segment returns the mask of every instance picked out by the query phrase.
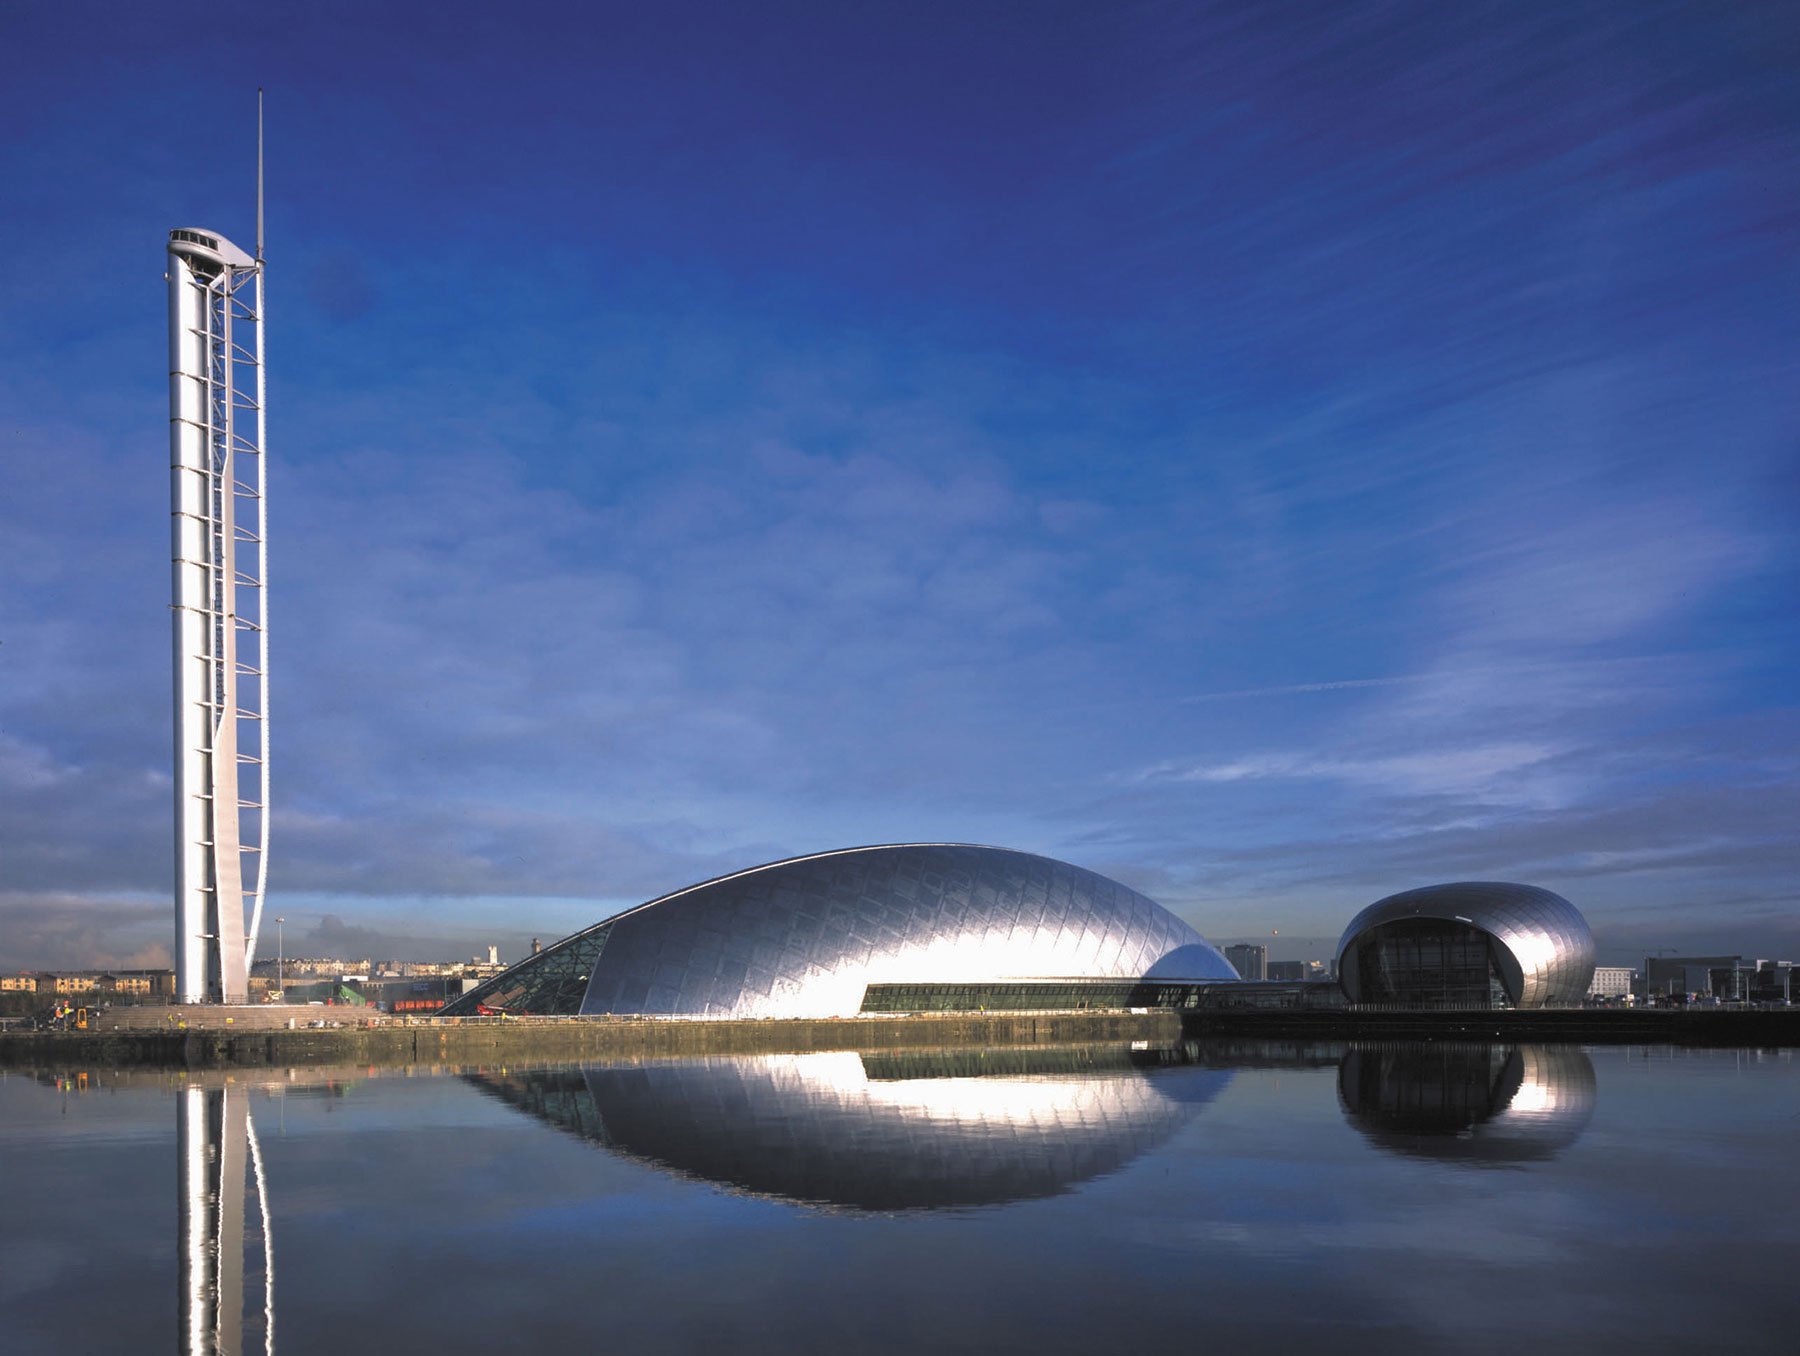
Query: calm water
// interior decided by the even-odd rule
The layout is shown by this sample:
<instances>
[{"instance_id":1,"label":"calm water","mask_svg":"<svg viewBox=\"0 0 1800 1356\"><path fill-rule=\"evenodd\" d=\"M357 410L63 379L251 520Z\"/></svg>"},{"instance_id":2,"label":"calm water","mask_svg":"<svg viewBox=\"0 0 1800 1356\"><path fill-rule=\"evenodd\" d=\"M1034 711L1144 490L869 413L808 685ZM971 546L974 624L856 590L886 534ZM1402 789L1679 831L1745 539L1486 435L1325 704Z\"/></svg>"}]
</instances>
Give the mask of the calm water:
<instances>
[{"instance_id":1,"label":"calm water","mask_svg":"<svg viewBox=\"0 0 1800 1356\"><path fill-rule=\"evenodd\" d=\"M269 1350L291 1353L364 1351L873 1352L1283 1351L1306 1341L1321 1351L1784 1350L1799 1330L1800 1062L1789 1052L1554 1047L1266 1046L1238 1043L1166 1050L1086 1047L915 1055L824 1054L522 1070L264 1074L0 1079L0 1351Z\"/></svg>"}]
</instances>

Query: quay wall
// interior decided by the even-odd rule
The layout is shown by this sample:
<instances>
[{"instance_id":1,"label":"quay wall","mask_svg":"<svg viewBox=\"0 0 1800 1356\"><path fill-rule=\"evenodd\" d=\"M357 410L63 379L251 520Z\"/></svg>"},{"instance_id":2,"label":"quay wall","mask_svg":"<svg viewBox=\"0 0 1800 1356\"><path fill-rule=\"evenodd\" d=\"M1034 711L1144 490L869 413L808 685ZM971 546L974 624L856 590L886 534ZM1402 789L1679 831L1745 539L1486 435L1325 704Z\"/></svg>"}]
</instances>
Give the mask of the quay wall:
<instances>
[{"instance_id":1,"label":"quay wall","mask_svg":"<svg viewBox=\"0 0 1800 1356\"><path fill-rule=\"evenodd\" d=\"M1219 1009L1183 1014L1183 1034L1189 1038L1230 1035L1341 1040L1415 1039L1496 1042L1530 1042L1598 1044L1661 1044L1726 1047L1800 1046L1800 1009L1553 1009L1438 1011L1381 1011L1332 1009Z\"/></svg>"},{"instance_id":2,"label":"quay wall","mask_svg":"<svg viewBox=\"0 0 1800 1356\"><path fill-rule=\"evenodd\" d=\"M429 1019L320 1028L210 1026L0 1034L0 1067L129 1067L237 1068L410 1063L489 1064L498 1061L567 1061L591 1059L1133 1041L1167 1044L1181 1039L1180 1018L1170 1011L1142 1013L967 1014L825 1020L665 1021L617 1019Z\"/></svg>"},{"instance_id":3,"label":"quay wall","mask_svg":"<svg viewBox=\"0 0 1800 1356\"><path fill-rule=\"evenodd\" d=\"M340 1026L312 1027L225 1019L217 1009L191 1023L65 1031L0 1033L0 1068L91 1067L234 1068L571 1061L597 1059L1139 1041L1164 1045L1183 1039L1250 1039L1266 1041L1417 1040L1655 1044L1730 1047L1800 1046L1800 1010L1379 1012L1281 1010L946 1014L819 1020L682 1021L617 1018L362 1019Z\"/></svg>"}]
</instances>

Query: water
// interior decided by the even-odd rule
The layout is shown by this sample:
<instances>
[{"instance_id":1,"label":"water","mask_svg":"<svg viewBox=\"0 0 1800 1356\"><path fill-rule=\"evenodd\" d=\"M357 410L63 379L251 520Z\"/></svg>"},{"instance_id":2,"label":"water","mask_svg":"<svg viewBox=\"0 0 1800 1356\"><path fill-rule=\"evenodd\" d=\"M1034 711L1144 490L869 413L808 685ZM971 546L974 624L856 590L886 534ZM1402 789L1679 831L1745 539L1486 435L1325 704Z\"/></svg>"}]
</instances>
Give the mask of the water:
<instances>
[{"instance_id":1,"label":"water","mask_svg":"<svg viewBox=\"0 0 1800 1356\"><path fill-rule=\"evenodd\" d=\"M1800 1065L1790 1052L1561 1047L1265 1046L1241 1042L1165 1050L1116 1047L759 1057L523 1070L119 1075L0 1078L0 1350L10 1352L231 1351L1011 1352L1338 1351L1668 1351L1773 1349L1800 1329L1795 1283Z\"/></svg>"}]
</instances>

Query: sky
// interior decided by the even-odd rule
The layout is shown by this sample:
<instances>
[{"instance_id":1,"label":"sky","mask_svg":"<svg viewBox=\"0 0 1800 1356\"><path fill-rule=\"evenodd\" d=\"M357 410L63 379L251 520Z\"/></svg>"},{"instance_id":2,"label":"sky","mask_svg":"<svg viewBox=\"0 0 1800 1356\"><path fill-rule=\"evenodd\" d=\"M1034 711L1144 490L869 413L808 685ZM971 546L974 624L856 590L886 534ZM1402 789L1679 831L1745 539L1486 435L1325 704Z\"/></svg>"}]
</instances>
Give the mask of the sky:
<instances>
[{"instance_id":1,"label":"sky","mask_svg":"<svg viewBox=\"0 0 1800 1356\"><path fill-rule=\"evenodd\" d=\"M1800 311L1800 12L1785 4L535 4L504 5L262 4L207 28L137 5L10 6L0 22L0 838L0 968L168 963L172 930L165 239L182 225L254 240L255 89L267 88L272 818L269 903L288 955L437 958L497 942L505 958L670 889L767 860L869 842L980 841L1058 856L1144 890L1218 942L1265 939L1276 956L1328 956L1349 917L1383 894L1447 879L1525 880L1566 894L1589 918L1608 964L1668 949L1800 958L1800 716L1795 709Z\"/></svg>"}]
</instances>

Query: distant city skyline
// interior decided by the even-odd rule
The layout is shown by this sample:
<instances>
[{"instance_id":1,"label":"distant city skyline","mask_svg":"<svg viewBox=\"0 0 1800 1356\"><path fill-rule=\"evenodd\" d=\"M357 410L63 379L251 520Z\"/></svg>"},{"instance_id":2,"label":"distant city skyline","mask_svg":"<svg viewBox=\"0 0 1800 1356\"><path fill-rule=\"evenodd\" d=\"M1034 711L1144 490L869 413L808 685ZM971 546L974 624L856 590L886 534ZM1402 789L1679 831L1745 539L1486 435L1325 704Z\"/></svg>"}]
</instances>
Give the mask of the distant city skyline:
<instances>
[{"instance_id":1,"label":"distant city skyline","mask_svg":"<svg viewBox=\"0 0 1800 1356\"><path fill-rule=\"evenodd\" d=\"M974 841L1047 854L1112 877L1164 904L1215 943L1267 941L1272 959L1320 959L1362 906L1415 885L1484 878L1544 885L1582 909L1606 964L1669 951L1800 954L1797 475L1792 371L1800 345L1800 90L1774 52L1796 23L1788 7L1655 4L1473 14L1451 6L1244 11L1156 6L558 7L519 5L258 11L194 32L134 5L90 4L9 13L0 54L0 212L16 245L0 266L0 969L167 965L172 943L164 241L173 226L252 236L256 87L268 88L273 797L269 894L291 953L506 954L714 875L808 852L877 842ZM241 100L223 107L197 68L242 74Z\"/></svg>"}]
</instances>

